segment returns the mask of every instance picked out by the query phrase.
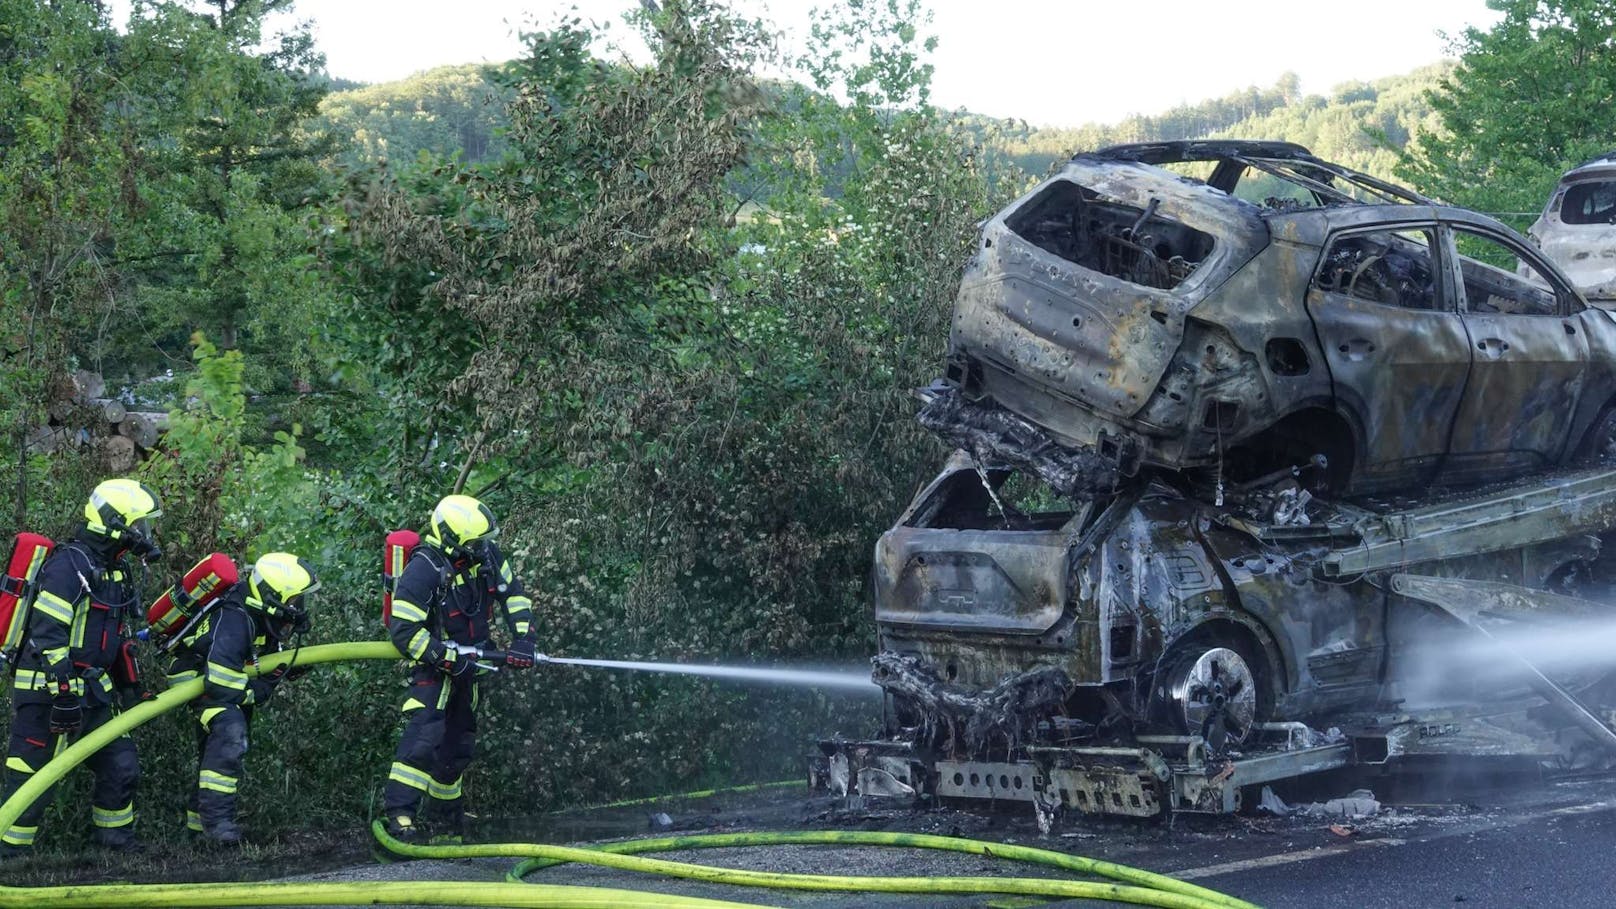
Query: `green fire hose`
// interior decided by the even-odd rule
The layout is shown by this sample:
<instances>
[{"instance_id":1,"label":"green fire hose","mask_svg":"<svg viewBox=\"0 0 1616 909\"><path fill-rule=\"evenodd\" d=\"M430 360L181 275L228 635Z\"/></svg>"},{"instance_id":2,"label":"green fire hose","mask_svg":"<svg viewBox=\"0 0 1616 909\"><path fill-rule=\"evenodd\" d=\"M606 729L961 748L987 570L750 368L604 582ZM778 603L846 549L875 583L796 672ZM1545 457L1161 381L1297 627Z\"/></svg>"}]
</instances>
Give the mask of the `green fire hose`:
<instances>
[{"instance_id":1,"label":"green fire hose","mask_svg":"<svg viewBox=\"0 0 1616 909\"><path fill-rule=\"evenodd\" d=\"M712 882L801 890L843 890L915 894L986 893L1107 900L1174 909L1256 909L1252 904L1171 878L1102 861L1034 848L923 835L835 831L706 835L640 840L593 849L535 844L420 846L402 844L385 836L378 823L375 835L393 852L410 857L528 857L504 883L453 881L402 881L323 883L129 884L39 887L0 886L0 909L63 909L115 905L129 909L160 907L336 905L346 904L541 907L600 907L610 909L760 909L757 905L628 890L520 883L521 877L539 868L571 861ZM1051 879L989 878L895 878L785 874L710 867L641 857L633 853L691 848L777 844L825 844L908 846L996 856L1108 877L1121 883ZM124 712L63 750L0 806L0 830L13 825L24 809L68 772L113 739L200 696L204 684L197 680L178 685ZM287 664L301 666L352 660L396 660L400 656L390 641L318 645L264 657L248 674L259 674Z\"/></svg>"},{"instance_id":2,"label":"green fire hose","mask_svg":"<svg viewBox=\"0 0 1616 909\"><path fill-rule=\"evenodd\" d=\"M199 679L176 685L120 714L64 749L20 787L11 798L0 804L0 831L12 826L24 810L68 772L111 741L157 717L187 703L202 694L203 682ZM401 657L392 642L353 642L312 646L265 656L256 667L247 667L247 674L256 675L283 665L303 666L338 661L367 660L396 660Z\"/></svg>"}]
</instances>

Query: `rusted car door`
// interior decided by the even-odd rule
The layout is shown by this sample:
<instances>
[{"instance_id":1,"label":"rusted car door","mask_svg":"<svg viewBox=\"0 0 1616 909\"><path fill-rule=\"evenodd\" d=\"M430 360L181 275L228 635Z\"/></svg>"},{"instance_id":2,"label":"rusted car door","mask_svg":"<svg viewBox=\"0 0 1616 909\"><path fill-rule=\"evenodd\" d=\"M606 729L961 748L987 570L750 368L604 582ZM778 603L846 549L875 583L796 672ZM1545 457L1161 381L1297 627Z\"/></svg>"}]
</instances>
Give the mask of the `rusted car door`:
<instances>
[{"instance_id":1,"label":"rusted car door","mask_svg":"<svg viewBox=\"0 0 1616 909\"><path fill-rule=\"evenodd\" d=\"M1357 425L1362 461L1354 472L1354 491L1419 481L1434 474L1447 448L1449 433L1463 396L1471 358L1471 346L1448 283L1433 254L1437 239L1435 224L1412 223L1346 229L1330 236L1308 291L1308 306L1330 369L1336 406Z\"/></svg>"},{"instance_id":2,"label":"rusted car door","mask_svg":"<svg viewBox=\"0 0 1616 909\"><path fill-rule=\"evenodd\" d=\"M1547 467L1559 463L1566 450L1582 390L1589 348L1579 303L1569 289L1554 287L1537 257L1515 237L1477 225L1451 222L1444 225L1444 247L1453 251L1451 279L1460 292L1461 311L1473 352L1470 378L1455 422L1443 478L1455 482L1480 480L1517 470Z\"/></svg>"}]
</instances>

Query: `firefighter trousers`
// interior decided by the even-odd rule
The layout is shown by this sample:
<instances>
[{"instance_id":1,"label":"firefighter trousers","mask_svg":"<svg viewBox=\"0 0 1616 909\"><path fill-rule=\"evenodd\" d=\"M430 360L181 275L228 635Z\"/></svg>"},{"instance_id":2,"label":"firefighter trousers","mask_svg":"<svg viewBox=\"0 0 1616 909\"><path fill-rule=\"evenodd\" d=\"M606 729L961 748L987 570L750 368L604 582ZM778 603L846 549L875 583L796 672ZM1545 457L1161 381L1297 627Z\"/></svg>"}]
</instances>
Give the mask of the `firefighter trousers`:
<instances>
[{"instance_id":1,"label":"firefighter trousers","mask_svg":"<svg viewBox=\"0 0 1616 909\"><path fill-rule=\"evenodd\" d=\"M476 712L479 699L478 686L474 674L454 678L431 668L420 668L411 677L410 692L401 709L407 719L384 790L384 811L387 818L414 818L420 810L423 795L428 798L428 815L444 820L458 833L464 817L462 778L472 759L476 730Z\"/></svg>"},{"instance_id":2,"label":"firefighter trousers","mask_svg":"<svg viewBox=\"0 0 1616 909\"><path fill-rule=\"evenodd\" d=\"M214 833L235 825L237 813L237 793L244 757L248 749L248 731L251 719L251 708L234 705L204 704L199 711L197 733L198 769L197 786L192 790L187 804L186 825L189 831Z\"/></svg>"},{"instance_id":3,"label":"firefighter trousers","mask_svg":"<svg viewBox=\"0 0 1616 909\"><path fill-rule=\"evenodd\" d=\"M92 790L92 818L98 843L121 847L133 844L134 796L138 784L139 768L135 743L127 733L110 742L85 760L95 778ZM16 704L12 715L4 781L0 788L0 800L7 799L58 753L72 743L74 737L53 735L49 730L50 702ZM0 837L0 843L13 848L28 848L34 844L45 809L51 799L50 789L40 795ZM115 713L109 705L85 704L81 735L90 733L110 720Z\"/></svg>"}]
</instances>

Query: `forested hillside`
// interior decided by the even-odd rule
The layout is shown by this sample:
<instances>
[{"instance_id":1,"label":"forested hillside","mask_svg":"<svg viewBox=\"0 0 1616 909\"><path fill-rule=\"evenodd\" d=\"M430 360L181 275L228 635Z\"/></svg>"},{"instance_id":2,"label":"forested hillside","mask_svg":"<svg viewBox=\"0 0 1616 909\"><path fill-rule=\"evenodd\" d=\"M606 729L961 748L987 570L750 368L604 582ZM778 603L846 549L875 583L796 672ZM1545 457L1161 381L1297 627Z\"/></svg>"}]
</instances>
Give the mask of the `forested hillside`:
<instances>
[{"instance_id":1,"label":"forested hillside","mask_svg":"<svg viewBox=\"0 0 1616 909\"><path fill-rule=\"evenodd\" d=\"M1399 151L1418 128L1431 126L1433 112L1426 96L1452 68L1452 63L1438 63L1377 81L1343 83L1326 94L1303 95L1296 75L1286 74L1268 89L1254 87L1219 98L1173 108L1159 114L1134 116L1114 124L1090 124L1069 128L1035 128L1019 121L995 119L960 111L951 118L979 141L998 176L1040 175L1075 152L1117 143L1216 137L1279 139L1304 144L1323 157L1390 178ZM412 160L423 150L438 156L463 155L467 161L481 161L500 153L500 67L463 66L434 69L401 81L334 92L322 102L320 122L330 131L353 136L350 153L358 159Z\"/></svg>"},{"instance_id":2,"label":"forested hillside","mask_svg":"<svg viewBox=\"0 0 1616 909\"><path fill-rule=\"evenodd\" d=\"M445 158L459 152L467 162L479 162L498 157L506 147L498 133L504 121L504 105L509 99L509 91L501 85L495 68L473 64L432 69L399 81L334 91L321 102L318 122L329 131L349 138L342 157L351 163L389 159L400 162L414 161L422 151Z\"/></svg>"}]
</instances>

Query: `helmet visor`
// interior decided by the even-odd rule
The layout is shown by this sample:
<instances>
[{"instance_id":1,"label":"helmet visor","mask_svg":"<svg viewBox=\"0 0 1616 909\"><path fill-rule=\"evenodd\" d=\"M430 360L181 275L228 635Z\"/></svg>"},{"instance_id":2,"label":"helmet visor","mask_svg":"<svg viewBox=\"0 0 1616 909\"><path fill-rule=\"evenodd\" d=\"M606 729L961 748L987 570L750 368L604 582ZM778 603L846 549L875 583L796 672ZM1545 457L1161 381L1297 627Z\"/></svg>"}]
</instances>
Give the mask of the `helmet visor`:
<instances>
[{"instance_id":1,"label":"helmet visor","mask_svg":"<svg viewBox=\"0 0 1616 909\"><path fill-rule=\"evenodd\" d=\"M289 623L292 631L299 633L308 631L311 625L310 610L313 604L313 588L293 597L285 605L284 619Z\"/></svg>"},{"instance_id":2,"label":"helmet visor","mask_svg":"<svg viewBox=\"0 0 1616 909\"><path fill-rule=\"evenodd\" d=\"M313 603L314 588L312 587L300 593L272 604L267 601L265 611L272 631L278 639L286 633L305 633L311 626L310 609Z\"/></svg>"}]
</instances>

